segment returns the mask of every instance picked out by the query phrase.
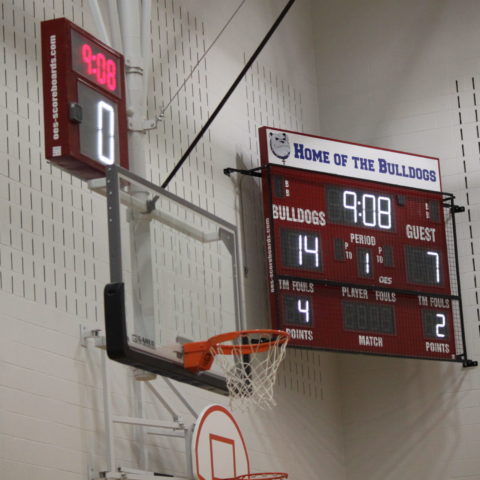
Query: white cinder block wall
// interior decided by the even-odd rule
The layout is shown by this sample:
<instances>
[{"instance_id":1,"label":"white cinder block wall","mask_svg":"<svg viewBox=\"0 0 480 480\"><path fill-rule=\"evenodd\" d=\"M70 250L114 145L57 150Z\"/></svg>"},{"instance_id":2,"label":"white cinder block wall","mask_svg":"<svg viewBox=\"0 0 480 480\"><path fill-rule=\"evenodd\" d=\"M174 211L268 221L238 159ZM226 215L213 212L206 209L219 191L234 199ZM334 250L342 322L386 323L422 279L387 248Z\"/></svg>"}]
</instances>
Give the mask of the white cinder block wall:
<instances>
[{"instance_id":1,"label":"white cinder block wall","mask_svg":"<svg viewBox=\"0 0 480 480\"><path fill-rule=\"evenodd\" d=\"M48 165L44 158L40 49L40 22L45 19L64 16L95 34L95 26L86 0L4 0L0 2L0 470L0 480L83 480L107 467L101 363L104 353L88 341L88 348L80 344L80 328L103 329L103 287L108 281L108 255L104 198L90 191L84 183ZM311 132L320 131L315 63L313 3L300 0L183 169L170 186L170 191L244 228L246 315L249 327L268 325L265 289L260 193L258 181L244 179L241 189L244 211L237 212L238 198L233 182L222 174L227 166L256 167L259 163L257 127L267 125ZM253 471L288 471L291 478L345 480L346 474L338 356L318 352L292 351L279 374L278 407L269 412L236 416L246 437ZM162 123L147 135L147 169L149 179L160 184L206 120L280 12L284 1L247 2L168 110ZM149 116L159 112L224 25L240 2L215 0L189 1L160 0L152 2L151 45L154 56L149 96ZM114 427L116 465L178 475L186 474L185 447L181 440L145 435L143 449L132 426ZM114 415L134 416L137 385L129 368L109 362ZM214 402L226 403L226 399L186 385L178 386L198 411ZM145 391L145 414L156 419L170 419L164 407ZM156 387L173 402L188 423L194 420L173 395L160 378L155 380Z\"/></svg>"},{"instance_id":2,"label":"white cinder block wall","mask_svg":"<svg viewBox=\"0 0 480 480\"><path fill-rule=\"evenodd\" d=\"M466 207L466 213L458 216L460 262L468 351L475 361L480 358L478 278L480 244L479 229L479 192L480 168L478 98L480 63L479 58L480 32L478 28L480 5L475 1L342 1L327 0L315 3L316 33L320 127L321 134L384 147L440 157L444 190L456 194L458 204ZM478 455L480 436L480 368L464 369L460 366L439 363L345 356L342 360L342 388L346 475L349 480L452 479L480 479L480 460Z\"/></svg>"},{"instance_id":3,"label":"white cinder block wall","mask_svg":"<svg viewBox=\"0 0 480 480\"><path fill-rule=\"evenodd\" d=\"M247 322L251 326L267 325L259 184L246 178L241 189L244 210L238 213L235 186L222 172L226 166L253 167L259 164L256 128L267 125L440 157L444 189L453 192L468 211L458 218L463 292L469 357L480 360L478 300L480 171L478 100L480 85L480 8L476 0L373 1L299 0L169 190L243 228ZM43 143L39 21L63 15L95 34L87 2L79 0L3 0L0 4L0 326L0 479L81 480L107 467L102 395L101 350L80 345L80 327L103 328L102 290L109 277L104 199L67 174L49 166L43 157ZM237 415L248 444L253 470L289 471L290 478L339 480L480 479L480 369L440 363L366 357L291 350L279 376L277 391L278 406L270 412ZM277 0L248 1L168 111L158 129L148 134L148 174L151 181L162 181L220 99L285 3ZM198 58L213 40L240 2L212 0L152 1L153 75L149 100L150 116L166 104ZM179 475L185 474L184 445L180 440L145 436L149 470ZM118 415L134 415L135 383L128 368L110 363L114 410ZM142 453L131 427L115 427L117 466L142 468ZM197 409L225 399L185 385L178 386ZM146 415L161 419L169 418L164 408L144 391ZM175 399L160 378L154 382L167 397ZM178 408L188 422L192 420L181 404Z\"/></svg>"}]
</instances>

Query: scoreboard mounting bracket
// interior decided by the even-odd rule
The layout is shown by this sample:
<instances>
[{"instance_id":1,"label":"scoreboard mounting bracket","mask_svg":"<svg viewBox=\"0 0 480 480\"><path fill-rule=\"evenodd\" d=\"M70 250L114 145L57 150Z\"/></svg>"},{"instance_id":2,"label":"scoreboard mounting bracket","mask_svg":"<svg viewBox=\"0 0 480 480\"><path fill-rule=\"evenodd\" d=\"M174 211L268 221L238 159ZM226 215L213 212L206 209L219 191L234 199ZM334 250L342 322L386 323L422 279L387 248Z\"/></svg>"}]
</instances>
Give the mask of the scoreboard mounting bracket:
<instances>
[{"instance_id":1,"label":"scoreboard mounting bracket","mask_svg":"<svg viewBox=\"0 0 480 480\"><path fill-rule=\"evenodd\" d=\"M450 208L451 213L454 214L459 213L463 213L465 212L465 208L464 206L452 205Z\"/></svg>"},{"instance_id":2,"label":"scoreboard mounting bracket","mask_svg":"<svg viewBox=\"0 0 480 480\"><path fill-rule=\"evenodd\" d=\"M478 365L467 357L456 240L455 214L466 210L454 204L454 195L442 193L438 158L377 148L262 126L259 130L261 167L250 170L225 169L224 174L237 173L262 177L267 274L272 328L285 329L291 336L290 345L294 347L400 357L461 362L466 367Z\"/></svg>"},{"instance_id":3,"label":"scoreboard mounting bracket","mask_svg":"<svg viewBox=\"0 0 480 480\"><path fill-rule=\"evenodd\" d=\"M233 173L237 173L248 176L252 176L261 178L262 177L262 173L260 172L266 167L262 166L252 169L238 169L229 167L224 169L224 171L223 171L225 175L230 176L232 172Z\"/></svg>"}]
</instances>

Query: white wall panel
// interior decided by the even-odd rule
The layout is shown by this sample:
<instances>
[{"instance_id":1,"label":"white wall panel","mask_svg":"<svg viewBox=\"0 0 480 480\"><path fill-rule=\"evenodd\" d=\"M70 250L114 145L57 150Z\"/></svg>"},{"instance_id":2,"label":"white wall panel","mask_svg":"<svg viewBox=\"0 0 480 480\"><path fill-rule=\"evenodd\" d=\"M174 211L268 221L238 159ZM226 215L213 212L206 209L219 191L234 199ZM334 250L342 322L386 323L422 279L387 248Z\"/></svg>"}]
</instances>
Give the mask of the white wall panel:
<instances>
[{"instance_id":1,"label":"white wall panel","mask_svg":"<svg viewBox=\"0 0 480 480\"><path fill-rule=\"evenodd\" d=\"M40 21L63 15L95 34L87 2L80 0L5 0L0 3L0 319L0 466L2 479L85 480L90 467L97 472L106 468L106 446L100 364L101 350L80 345L80 325L90 329L103 328L103 287L109 280L104 197L90 192L84 183L51 166L44 160L40 48ZM255 179L229 179L222 173L225 167L253 168L260 164L256 130L263 125L318 132L317 92L311 7L307 0L299 0L276 34L168 189L241 228L246 292L247 322L251 327L268 326L260 187ZM336 356L317 352L292 351L279 373L278 407L269 412L239 414L238 418L249 445L252 470L286 470L292 478L345 480L345 466ZM162 183L223 96L283 7L283 2L248 2L195 70L156 127L146 134L148 179ZM149 81L148 114L150 119L162 111L202 57L239 3L234 1L153 1L150 31L153 56ZM185 448L181 440L146 436L144 449L135 442L132 426L114 427L118 466L142 468L141 449L148 453L150 470L185 475ZM211 328L221 328L217 283L226 273L216 264L214 252L205 260L207 295L175 297L179 323L196 316ZM135 415L132 370L108 362L113 388L112 402L115 415ZM225 398L182 384L178 386L198 410L213 402L226 403ZM158 418L169 419L165 410L153 397L146 395L146 413ZM177 267L197 274L198 252L188 251ZM159 378L155 383L189 421L193 420ZM165 266L171 266L166 245Z\"/></svg>"},{"instance_id":2,"label":"white wall panel","mask_svg":"<svg viewBox=\"0 0 480 480\"><path fill-rule=\"evenodd\" d=\"M461 281L464 293L467 346L474 361L479 359L478 263L479 239L478 204L480 200L478 186L480 167L478 101L478 4L473 1L458 3L452 1L396 2L355 1L337 2L327 0L316 5L316 17L322 19L322 28L317 30L317 60L326 75L318 75L319 107L322 128L320 133L348 140L439 157L444 190L455 194L457 203L466 207L466 212L457 216L458 224ZM459 365L417 361L346 356L342 360L343 403L347 475L348 480L393 480L406 478L425 479L455 479L478 478L479 468L477 450L480 434L478 419L479 368L464 369Z\"/></svg>"}]
</instances>

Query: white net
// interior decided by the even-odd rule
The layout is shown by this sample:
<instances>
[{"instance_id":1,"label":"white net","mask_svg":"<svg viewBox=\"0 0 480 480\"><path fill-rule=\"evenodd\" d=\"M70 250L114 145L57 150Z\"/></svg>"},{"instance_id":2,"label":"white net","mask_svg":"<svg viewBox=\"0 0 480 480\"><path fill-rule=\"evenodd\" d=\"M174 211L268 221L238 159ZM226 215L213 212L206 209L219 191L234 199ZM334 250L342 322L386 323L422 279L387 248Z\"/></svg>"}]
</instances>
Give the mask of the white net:
<instances>
[{"instance_id":1,"label":"white net","mask_svg":"<svg viewBox=\"0 0 480 480\"><path fill-rule=\"evenodd\" d=\"M273 392L279 366L285 356L288 339L288 335L276 331L268 332L241 332L239 336L231 342L225 342L212 347L211 353L215 355L215 364L221 368L225 376L229 394L230 408L244 411L253 406L261 408L269 408L276 405Z\"/></svg>"}]
</instances>

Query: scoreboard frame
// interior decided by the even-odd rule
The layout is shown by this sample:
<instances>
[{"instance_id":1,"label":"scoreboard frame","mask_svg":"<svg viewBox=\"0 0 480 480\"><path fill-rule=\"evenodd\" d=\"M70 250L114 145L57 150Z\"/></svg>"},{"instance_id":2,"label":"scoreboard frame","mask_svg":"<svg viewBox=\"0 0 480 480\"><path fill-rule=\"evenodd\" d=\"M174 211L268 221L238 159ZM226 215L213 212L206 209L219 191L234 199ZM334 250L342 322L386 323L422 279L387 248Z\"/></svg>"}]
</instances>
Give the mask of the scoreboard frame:
<instances>
[{"instance_id":1,"label":"scoreboard frame","mask_svg":"<svg viewBox=\"0 0 480 480\"><path fill-rule=\"evenodd\" d=\"M465 209L454 204L454 196L441 192L438 159L371 147L262 126L259 130L261 156L268 285L272 328L287 330L291 337L290 347L460 362L467 366L477 364L467 358L456 244L455 214ZM449 232L445 227L444 209L449 215ZM426 189L427 181L433 182L433 189ZM385 164L398 166L384 169Z\"/></svg>"},{"instance_id":2,"label":"scoreboard frame","mask_svg":"<svg viewBox=\"0 0 480 480\"><path fill-rule=\"evenodd\" d=\"M64 17L45 21L41 23L45 156L54 165L58 166L83 180L105 176L105 169L108 165L116 164L128 169L127 116L126 112L125 63L122 55Z\"/></svg>"}]
</instances>

